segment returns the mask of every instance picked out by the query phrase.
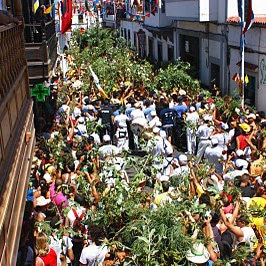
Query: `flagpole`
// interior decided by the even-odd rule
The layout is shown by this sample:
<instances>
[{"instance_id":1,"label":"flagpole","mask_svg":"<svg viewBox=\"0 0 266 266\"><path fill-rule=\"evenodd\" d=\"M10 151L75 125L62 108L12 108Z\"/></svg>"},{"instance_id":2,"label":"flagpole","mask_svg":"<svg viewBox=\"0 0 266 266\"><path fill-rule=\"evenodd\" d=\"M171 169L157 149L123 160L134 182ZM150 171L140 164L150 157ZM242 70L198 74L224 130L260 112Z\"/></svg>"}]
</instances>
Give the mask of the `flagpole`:
<instances>
[{"instance_id":1,"label":"flagpole","mask_svg":"<svg viewBox=\"0 0 266 266\"><path fill-rule=\"evenodd\" d=\"M241 37L242 35L241 42L242 47L241 62L241 77L242 95L242 108L244 108L244 77L245 79L244 70L244 66L245 52L244 54L245 46L245 42L243 32L245 25L245 0L242 0L242 18Z\"/></svg>"}]
</instances>

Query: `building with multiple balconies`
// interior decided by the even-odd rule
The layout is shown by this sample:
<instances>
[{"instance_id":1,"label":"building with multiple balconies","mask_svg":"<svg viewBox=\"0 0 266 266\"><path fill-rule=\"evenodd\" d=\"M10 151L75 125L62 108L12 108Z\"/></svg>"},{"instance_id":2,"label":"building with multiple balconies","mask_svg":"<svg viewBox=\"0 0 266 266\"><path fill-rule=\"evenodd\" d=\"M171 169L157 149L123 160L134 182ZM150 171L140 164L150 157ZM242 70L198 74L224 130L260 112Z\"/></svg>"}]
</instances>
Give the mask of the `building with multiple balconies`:
<instances>
[{"instance_id":1,"label":"building with multiple balconies","mask_svg":"<svg viewBox=\"0 0 266 266\"><path fill-rule=\"evenodd\" d=\"M241 27L239 23L238 10L238 0L174 0L144 1L128 1L126 7L126 19L120 19L119 27L120 33L127 41L128 45L136 46L138 51L141 56L151 58L157 61L169 61L180 58L190 63L195 72L195 76L200 80L203 85L209 87L213 81L221 90L223 94L228 94L235 90L238 85L232 78L236 72L240 74L241 61L240 44ZM253 10L255 17L255 22L245 35L245 73L249 78L249 82L245 88L245 98L250 100L252 105L255 105L257 109L266 111L265 103L266 97L266 46L264 41L266 33L266 7L262 5L260 0L253 0Z\"/></svg>"},{"instance_id":2,"label":"building with multiple balconies","mask_svg":"<svg viewBox=\"0 0 266 266\"><path fill-rule=\"evenodd\" d=\"M48 21L42 20L38 22L34 17L32 3L34 2L30 0L6 0L1 2L1 9L7 10L20 20L18 23L0 24L0 173L0 196L0 265L16 265L17 255L27 192L32 158L33 156L35 141L35 136L33 106L33 102L30 96L30 88L36 84L48 81L52 73L56 61L57 53L57 43L55 31L55 22L52 18Z\"/></svg>"}]
</instances>

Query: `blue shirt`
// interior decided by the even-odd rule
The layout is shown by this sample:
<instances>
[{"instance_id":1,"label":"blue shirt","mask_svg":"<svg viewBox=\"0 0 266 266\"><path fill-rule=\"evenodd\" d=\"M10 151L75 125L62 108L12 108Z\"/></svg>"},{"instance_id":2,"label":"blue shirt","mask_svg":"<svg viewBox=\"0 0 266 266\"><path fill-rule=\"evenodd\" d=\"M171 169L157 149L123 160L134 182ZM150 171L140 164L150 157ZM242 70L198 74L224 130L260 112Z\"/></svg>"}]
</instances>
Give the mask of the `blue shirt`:
<instances>
[{"instance_id":1,"label":"blue shirt","mask_svg":"<svg viewBox=\"0 0 266 266\"><path fill-rule=\"evenodd\" d=\"M171 108L165 108L161 110L160 114L160 118L162 121L162 125L173 125L174 121L174 117L177 115L175 110Z\"/></svg>"},{"instance_id":2,"label":"blue shirt","mask_svg":"<svg viewBox=\"0 0 266 266\"><path fill-rule=\"evenodd\" d=\"M175 110L177 114L177 118L181 118L182 117L182 113L186 113L187 111L187 106L183 104L178 104L176 105L175 105L173 109Z\"/></svg>"}]
</instances>

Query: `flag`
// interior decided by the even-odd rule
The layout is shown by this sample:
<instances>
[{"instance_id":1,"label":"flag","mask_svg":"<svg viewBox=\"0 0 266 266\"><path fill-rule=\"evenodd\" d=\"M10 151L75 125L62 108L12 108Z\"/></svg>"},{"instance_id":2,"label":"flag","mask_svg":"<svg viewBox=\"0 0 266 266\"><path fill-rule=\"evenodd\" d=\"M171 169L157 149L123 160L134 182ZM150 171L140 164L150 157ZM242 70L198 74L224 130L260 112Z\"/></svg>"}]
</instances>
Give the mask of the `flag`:
<instances>
[{"instance_id":1,"label":"flag","mask_svg":"<svg viewBox=\"0 0 266 266\"><path fill-rule=\"evenodd\" d=\"M249 79L247 73L245 76L245 85L249 83Z\"/></svg>"},{"instance_id":2,"label":"flag","mask_svg":"<svg viewBox=\"0 0 266 266\"><path fill-rule=\"evenodd\" d=\"M33 6L34 12L35 14L39 6L39 0L34 0L34 5Z\"/></svg>"},{"instance_id":3,"label":"flag","mask_svg":"<svg viewBox=\"0 0 266 266\"><path fill-rule=\"evenodd\" d=\"M61 7L61 23L60 32L63 34L68 31L71 27L72 23L72 0L62 0L60 1Z\"/></svg>"},{"instance_id":4,"label":"flag","mask_svg":"<svg viewBox=\"0 0 266 266\"><path fill-rule=\"evenodd\" d=\"M254 21L254 14L252 8L252 0L238 0L238 8L239 20L241 25L243 29L243 33L244 35L247 31L252 25ZM243 3L245 5L244 8L245 13L244 15L244 19L243 21L242 7Z\"/></svg>"},{"instance_id":5,"label":"flag","mask_svg":"<svg viewBox=\"0 0 266 266\"><path fill-rule=\"evenodd\" d=\"M237 73L235 73L232 78L232 80L233 80L237 83L239 83L241 79L240 78L239 74Z\"/></svg>"},{"instance_id":6,"label":"flag","mask_svg":"<svg viewBox=\"0 0 266 266\"><path fill-rule=\"evenodd\" d=\"M94 82L99 91L99 92L103 98L108 98L108 96L105 92L101 87L99 83L99 79L95 73L92 69L91 65L90 64L89 62L88 65L88 66L92 75Z\"/></svg>"},{"instance_id":7,"label":"flag","mask_svg":"<svg viewBox=\"0 0 266 266\"><path fill-rule=\"evenodd\" d=\"M44 14L48 14L52 11L54 4L53 4L47 8L44 12Z\"/></svg>"},{"instance_id":8,"label":"flag","mask_svg":"<svg viewBox=\"0 0 266 266\"><path fill-rule=\"evenodd\" d=\"M254 21L254 14L252 8L252 0L250 0L248 1L247 16L245 20L245 26L243 32L244 35L247 31L248 30L249 30L252 25Z\"/></svg>"}]
</instances>

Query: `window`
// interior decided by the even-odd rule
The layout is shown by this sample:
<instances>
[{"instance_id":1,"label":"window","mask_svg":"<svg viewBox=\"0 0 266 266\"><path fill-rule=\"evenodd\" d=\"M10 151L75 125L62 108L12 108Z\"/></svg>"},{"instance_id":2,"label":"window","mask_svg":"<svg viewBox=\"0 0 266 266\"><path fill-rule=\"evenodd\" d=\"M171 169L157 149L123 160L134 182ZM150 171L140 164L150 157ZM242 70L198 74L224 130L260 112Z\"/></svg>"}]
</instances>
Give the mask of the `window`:
<instances>
[{"instance_id":1,"label":"window","mask_svg":"<svg viewBox=\"0 0 266 266\"><path fill-rule=\"evenodd\" d=\"M165 0L162 0L161 3L161 13L165 13Z\"/></svg>"},{"instance_id":2,"label":"window","mask_svg":"<svg viewBox=\"0 0 266 266\"><path fill-rule=\"evenodd\" d=\"M172 45L168 45L168 61L173 61L174 59L174 47Z\"/></svg>"},{"instance_id":3,"label":"window","mask_svg":"<svg viewBox=\"0 0 266 266\"><path fill-rule=\"evenodd\" d=\"M158 42L158 62L161 62L163 57L162 51L163 53L162 47L162 43L160 42Z\"/></svg>"},{"instance_id":4,"label":"window","mask_svg":"<svg viewBox=\"0 0 266 266\"><path fill-rule=\"evenodd\" d=\"M128 31L128 37L127 42L129 46L131 43L131 34L129 29Z\"/></svg>"}]
</instances>

